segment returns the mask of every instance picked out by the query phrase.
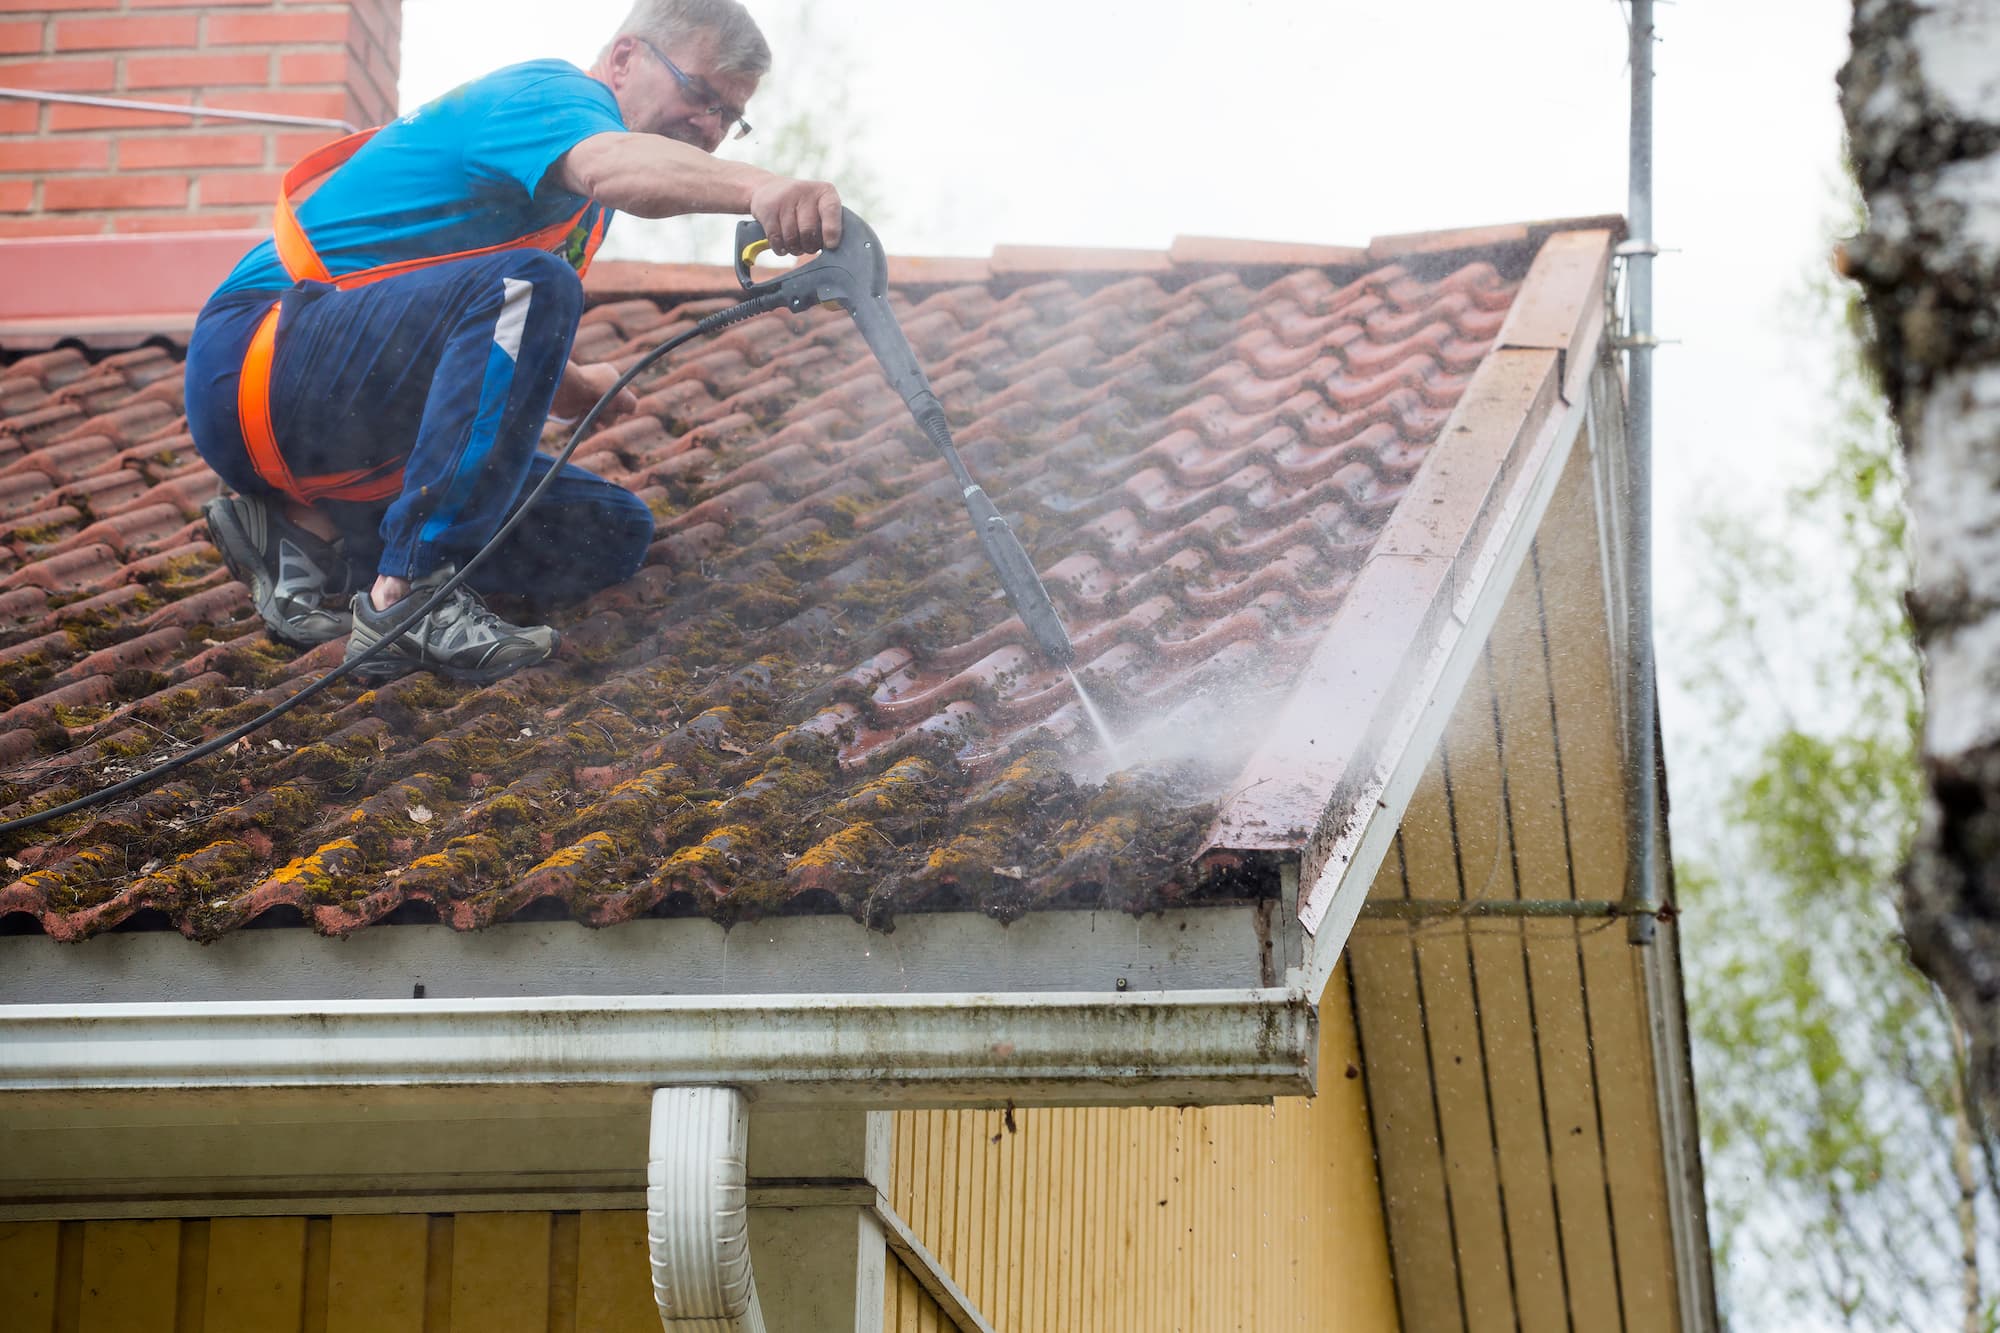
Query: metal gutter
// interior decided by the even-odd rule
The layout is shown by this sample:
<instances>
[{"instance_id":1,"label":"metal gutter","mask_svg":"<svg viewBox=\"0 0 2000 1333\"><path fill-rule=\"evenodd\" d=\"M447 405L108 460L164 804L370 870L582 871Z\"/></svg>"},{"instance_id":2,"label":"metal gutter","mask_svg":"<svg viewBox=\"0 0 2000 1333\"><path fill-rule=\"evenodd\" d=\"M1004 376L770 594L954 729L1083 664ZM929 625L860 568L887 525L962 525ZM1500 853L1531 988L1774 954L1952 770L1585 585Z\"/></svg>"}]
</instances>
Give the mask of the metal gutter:
<instances>
[{"instance_id":1,"label":"metal gutter","mask_svg":"<svg viewBox=\"0 0 2000 1333\"><path fill-rule=\"evenodd\" d=\"M0 1008L0 1096L73 1099L75 1095L306 1089L441 1089L463 1096L541 1088L557 1096L603 1096L607 1089L726 1085L745 1089L761 1105L941 1106L955 1104L1221 1104L1311 1093L1315 1074L1318 1023L1312 997L1295 988L1195 992L597 998L539 998L528 1001L219 1002L167 1005L29 1005Z\"/></svg>"},{"instance_id":2,"label":"metal gutter","mask_svg":"<svg viewBox=\"0 0 2000 1333\"><path fill-rule=\"evenodd\" d=\"M243 122L335 129L351 134L359 128L345 120L183 105L8 87L0 87L0 98L78 105L107 109L128 110L185 116L194 119L222 119Z\"/></svg>"}]
</instances>

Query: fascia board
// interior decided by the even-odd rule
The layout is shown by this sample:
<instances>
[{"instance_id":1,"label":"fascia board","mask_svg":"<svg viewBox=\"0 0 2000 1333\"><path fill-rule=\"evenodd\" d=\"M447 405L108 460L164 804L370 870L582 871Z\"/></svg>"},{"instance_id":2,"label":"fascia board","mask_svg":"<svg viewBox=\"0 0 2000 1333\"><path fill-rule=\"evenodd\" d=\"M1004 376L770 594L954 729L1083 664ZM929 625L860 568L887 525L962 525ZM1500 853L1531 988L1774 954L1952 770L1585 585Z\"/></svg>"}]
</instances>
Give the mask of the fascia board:
<instances>
[{"instance_id":1,"label":"fascia board","mask_svg":"<svg viewBox=\"0 0 2000 1333\"><path fill-rule=\"evenodd\" d=\"M1270 898L1252 903L1214 903L1141 916L1101 909L1036 911L1005 924L977 912L908 913L890 935L843 916L778 916L727 928L702 917L644 918L599 931L574 922L502 922L471 933L440 924L371 926L334 943L302 927L232 931L197 950L175 930L106 931L72 943L37 934L0 937L0 1006L282 1001L298 1004L355 1000L531 999L540 996L851 995L986 992L1028 993L1193 991L1278 985L1283 965L1271 952L1282 905Z\"/></svg>"},{"instance_id":2,"label":"fascia board","mask_svg":"<svg viewBox=\"0 0 2000 1333\"><path fill-rule=\"evenodd\" d=\"M744 1087L762 1104L837 1102L876 1109L961 1104L1190 1104L1247 1102L1313 1091L1318 1023L1311 999L1295 989L1270 988L1189 992L661 998L330 1002L304 1006L273 1002L74 1006L26 1005L0 1008L0 1097L19 1096L303 1089L549 1089L600 1096L605 1089L700 1084Z\"/></svg>"}]
</instances>

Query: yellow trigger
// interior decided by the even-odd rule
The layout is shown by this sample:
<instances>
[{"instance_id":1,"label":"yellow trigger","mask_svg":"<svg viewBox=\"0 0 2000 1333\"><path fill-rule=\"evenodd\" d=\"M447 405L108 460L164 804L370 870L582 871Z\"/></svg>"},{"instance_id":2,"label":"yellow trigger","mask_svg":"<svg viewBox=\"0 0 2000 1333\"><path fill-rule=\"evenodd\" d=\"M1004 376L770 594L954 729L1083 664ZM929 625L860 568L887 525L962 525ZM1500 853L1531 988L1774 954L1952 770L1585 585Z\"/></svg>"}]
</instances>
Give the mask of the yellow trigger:
<instances>
[{"instance_id":1,"label":"yellow trigger","mask_svg":"<svg viewBox=\"0 0 2000 1333\"><path fill-rule=\"evenodd\" d=\"M745 266L753 266L759 256L770 248L769 238L760 238L754 241L743 250L741 258Z\"/></svg>"}]
</instances>

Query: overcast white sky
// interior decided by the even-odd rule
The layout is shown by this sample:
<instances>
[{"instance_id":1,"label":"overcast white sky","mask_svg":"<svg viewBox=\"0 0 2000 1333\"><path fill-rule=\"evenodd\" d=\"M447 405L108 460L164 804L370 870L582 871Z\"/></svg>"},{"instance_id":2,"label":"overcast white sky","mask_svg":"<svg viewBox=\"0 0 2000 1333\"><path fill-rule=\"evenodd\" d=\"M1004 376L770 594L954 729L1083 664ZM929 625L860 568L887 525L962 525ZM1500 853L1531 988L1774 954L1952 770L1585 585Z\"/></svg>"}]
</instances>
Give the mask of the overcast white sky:
<instances>
[{"instance_id":1,"label":"overcast white sky","mask_svg":"<svg viewBox=\"0 0 2000 1333\"><path fill-rule=\"evenodd\" d=\"M1168 0L1142 8L1106 0L852 0L811 9L813 41L796 38L803 0L749 0L772 36L778 63L759 98L766 108L800 89L841 88L885 212L876 222L894 253L986 255L997 242L1163 247L1178 233L1358 244L1394 232L1625 210L1628 83L1623 12L1615 0ZM1845 50L1846 0L1664 0L1657 8L1656 231L1668 253L1656 269L1658 333L1684 341L1657 354L1658 565L1663 616L1690 597L1699 557L1688 518L1704 494L1779 500L1785 479L1808 465L1821 411L1785 298L1824 257L1841 141L1832 78ZM586 65L625 13L625 0L406 0L403 99L408 107L510 60L554 54ZM756 160L756 136L731 150Z\"/></svg>"}]
</instances>

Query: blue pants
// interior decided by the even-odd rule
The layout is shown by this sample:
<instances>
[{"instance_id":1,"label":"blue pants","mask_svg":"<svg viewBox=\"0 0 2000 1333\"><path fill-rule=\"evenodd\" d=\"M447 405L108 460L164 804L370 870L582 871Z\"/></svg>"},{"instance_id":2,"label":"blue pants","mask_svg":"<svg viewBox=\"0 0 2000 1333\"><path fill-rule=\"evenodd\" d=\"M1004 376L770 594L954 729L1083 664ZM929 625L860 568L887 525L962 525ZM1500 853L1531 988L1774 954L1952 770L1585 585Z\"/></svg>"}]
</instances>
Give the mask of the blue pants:
<instances>
[{"instance_id":1,"label":"blue pants","mask_svg":"<svg viewBox=\"0 0 2000 1333\"><path fill-rule=\"evenodd\" d=\"M305 477L403 461L403 493L387 502L316 502L347 538L350 568L416 580L445 563L463 564L493 535L551 463L536 447L582 312L582 283L565 261L544 251L517 249L433 266L346 291L305 281L283 294L271 391L273 433L294 476ZM516 594L541 602L570 602L636 573L653 535L652 515L635 495L579 467L568 464L517 530L483 562L470 581L482 592ZM275 493L251 466L237 421L236 394L244 351L272 298L248 293L214 299L196 324L187 358L187 411L197 448L212 468L240 494Z\"/></svg>"}]
</instances>

